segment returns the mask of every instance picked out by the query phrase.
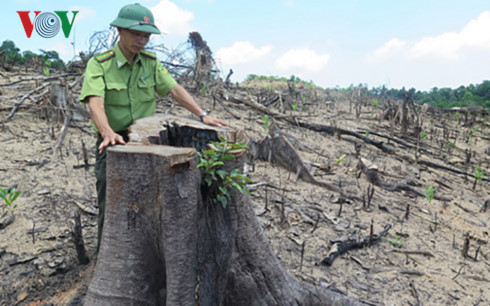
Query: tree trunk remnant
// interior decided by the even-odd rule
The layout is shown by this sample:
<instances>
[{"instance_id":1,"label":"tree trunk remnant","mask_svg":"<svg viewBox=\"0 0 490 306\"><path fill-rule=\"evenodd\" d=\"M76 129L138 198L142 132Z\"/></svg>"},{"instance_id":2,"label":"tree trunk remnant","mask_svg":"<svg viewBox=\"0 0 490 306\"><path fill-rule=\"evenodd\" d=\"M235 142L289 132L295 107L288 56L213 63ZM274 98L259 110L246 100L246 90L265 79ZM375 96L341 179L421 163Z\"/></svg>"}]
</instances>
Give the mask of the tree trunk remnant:
<instances>
[{"instance_id":1,"label":"tree trunk remnant","mask_svg":"<svg viewBox=\"0 0 490 306\"><path fill-rule=\"evenodd\" d=\"M233 196L226 208L214 203L207 189L202 185L196 149L182 146L186 144L201 148L208 142L223 137L234 142L235 132L228 128L214 128L189 119L163 115L138 120L130 129L130 142L124 146L115 146L108 149L107 162L107 195L104 230L96 267L85 301L85 305L354 305L363 303L322 287L316 287L299 281L282 267L264 235L247 193ZM225 170L242 167L246 159L243 153L238 159L226 160Z\"/></svg>"},{"instance_id":2,"label":"tree trunk remnant","mask_svg":"<svg viewBox=\"0 0 490 306\"><path fill-rule=\"evenodd\" d=\"M320 181L314 178L310 171L306 166L301 157L287 138L283 135L273 135L269 135L265 138L256 142L255 141L250 144L250 152L253 158L274 163L296 174L296 179L301 179L309 183L343 194L342 190L338 187L332 184Z\"/></svg>"}]
</instances>

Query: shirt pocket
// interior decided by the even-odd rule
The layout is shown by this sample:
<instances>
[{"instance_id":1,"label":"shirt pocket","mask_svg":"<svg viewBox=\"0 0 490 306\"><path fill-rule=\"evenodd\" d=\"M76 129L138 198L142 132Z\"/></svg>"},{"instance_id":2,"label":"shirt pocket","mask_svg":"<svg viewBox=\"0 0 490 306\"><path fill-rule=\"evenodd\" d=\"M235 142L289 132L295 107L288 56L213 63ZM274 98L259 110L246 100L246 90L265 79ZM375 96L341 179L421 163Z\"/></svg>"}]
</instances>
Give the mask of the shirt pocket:
<instances>
[{"instance_id":1,"label":"shirt pocket","mask_svg":"<svg viewBox=\"0 0 490 306\"><path fill-rule=\"evenodd\" d=\"M108 105L123 106L129 105L129 100L128 96L127 85L122 83L107 82L106 85L105 99L104 103Z\"/></svg>"},{"instance_id":2,"label":"shirt pocket","mask_svg":"<svg viewBox=\"0 0 490 306\"><path fill-rule=\"evenodd\" d=\"M139 90L138 92L139 100L144 103L147 102L151 102L155 101L155 84L154 79L150 77L144 80L140 79L138 79L137 85Z\"/></svg>"}]
</instances>

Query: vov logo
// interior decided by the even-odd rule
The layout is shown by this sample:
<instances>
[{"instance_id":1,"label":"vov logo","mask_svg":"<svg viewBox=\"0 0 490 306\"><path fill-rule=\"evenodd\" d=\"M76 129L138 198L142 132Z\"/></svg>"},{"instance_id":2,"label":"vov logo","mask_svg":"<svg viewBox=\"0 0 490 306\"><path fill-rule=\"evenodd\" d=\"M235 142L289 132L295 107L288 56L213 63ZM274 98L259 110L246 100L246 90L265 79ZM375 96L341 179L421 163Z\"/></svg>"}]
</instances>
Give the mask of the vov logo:
<instances>
[{"instance_id":1,"label":"vov logo","mask_svg":"<svg viewBox=\"0 0 490 306\"><path fill-rule=\"evenodd\" d=\"M34 27L37 33L42 37L47 38L51 38L58 34L60 27L60 23L64 34L66 38L68 38L72 28L76 16L79 11L72 11L73 15L71 22L67 18L68 11L60 11L48 12L34 11L35 15L34 20L32 22L29 16L30 11L17 11L22 22L27 38L31 37Z\"/></svg>"}]
</instances>

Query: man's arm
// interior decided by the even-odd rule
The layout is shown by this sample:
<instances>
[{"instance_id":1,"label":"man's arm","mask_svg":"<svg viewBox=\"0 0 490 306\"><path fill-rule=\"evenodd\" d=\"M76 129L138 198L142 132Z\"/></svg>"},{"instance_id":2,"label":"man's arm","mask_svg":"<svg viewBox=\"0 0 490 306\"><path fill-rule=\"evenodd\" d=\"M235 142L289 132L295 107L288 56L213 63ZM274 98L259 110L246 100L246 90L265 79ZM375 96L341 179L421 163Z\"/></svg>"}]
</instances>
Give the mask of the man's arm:
<instances>
[{"instance_id":1,"label":"man's arm","mask_svg":"<svg viewBox=\"0 0 490 306\"><path fill-rule=\"evenodd\" d=\"M117 143L126 144L123 137L113 131L108 122L107 117L105 113L104 102L104 98L96 96L89 96L89 108L91 115L92 120L99 131L103 140L101 144L98 149L100 154L107 147L110 145L114 145Z\"/></svg>"},{"instance_id":2,"label":"man's arm","mask_svg":"<svg viewBox=\"0 0 490 306\"><path fill-rule=\"evenodd\" d=\"M170 93L175 100L181 105L189 111L198 117L204 112L195 101L191 95L180 85L175 85L170 91ZM203 123L214 126L227 126L226 123L216 118L207 115L202 119Z\"/></svg>"}]
</instances>

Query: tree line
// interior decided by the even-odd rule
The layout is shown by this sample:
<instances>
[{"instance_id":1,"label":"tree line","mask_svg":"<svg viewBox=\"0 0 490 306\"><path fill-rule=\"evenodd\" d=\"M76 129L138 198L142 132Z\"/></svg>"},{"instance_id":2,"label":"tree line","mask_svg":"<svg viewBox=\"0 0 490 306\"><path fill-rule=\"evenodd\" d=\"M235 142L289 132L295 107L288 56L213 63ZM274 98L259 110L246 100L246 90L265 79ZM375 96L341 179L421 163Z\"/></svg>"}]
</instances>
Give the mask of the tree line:
<instances>
[{"instance_id":1,"label":"tree line","mask_svg":"<svg viewBox=\"0 0 490 306\"><path fill-rule=\"evenodd\" d=\"M411 96L415 103L422 104L428 104L436 108L469 107L482 107L490 110L490 80L485 80L480 84L471 84L467 86L462 85L455 89L449 88L441 88L435 87L427 91L422 91L412 88L408 90L404 88L400 89L389 89L384 86L373 88L369 90L369 95L379 98L386 98L403 99L403 94L407 92L411 94Z\"/></svg>"},{"instance_id":2,"label":"tree line","mask_svg":"<svg viewBox=\"0 0 490 306\"><path fill-rule=\"evenodd\" d=\"M29 63L29 59L38 58L42 61L45 66L50 68L57 69L61 69L65 67L65 64L56 51L47 51L40 49L40 53L38 54L28 50L21 52L19 48L17 48L14 42L10 40L5 40L0 47L0 56L4 65L13 65L20 66Z\"/></svg>"}]
</instances>

